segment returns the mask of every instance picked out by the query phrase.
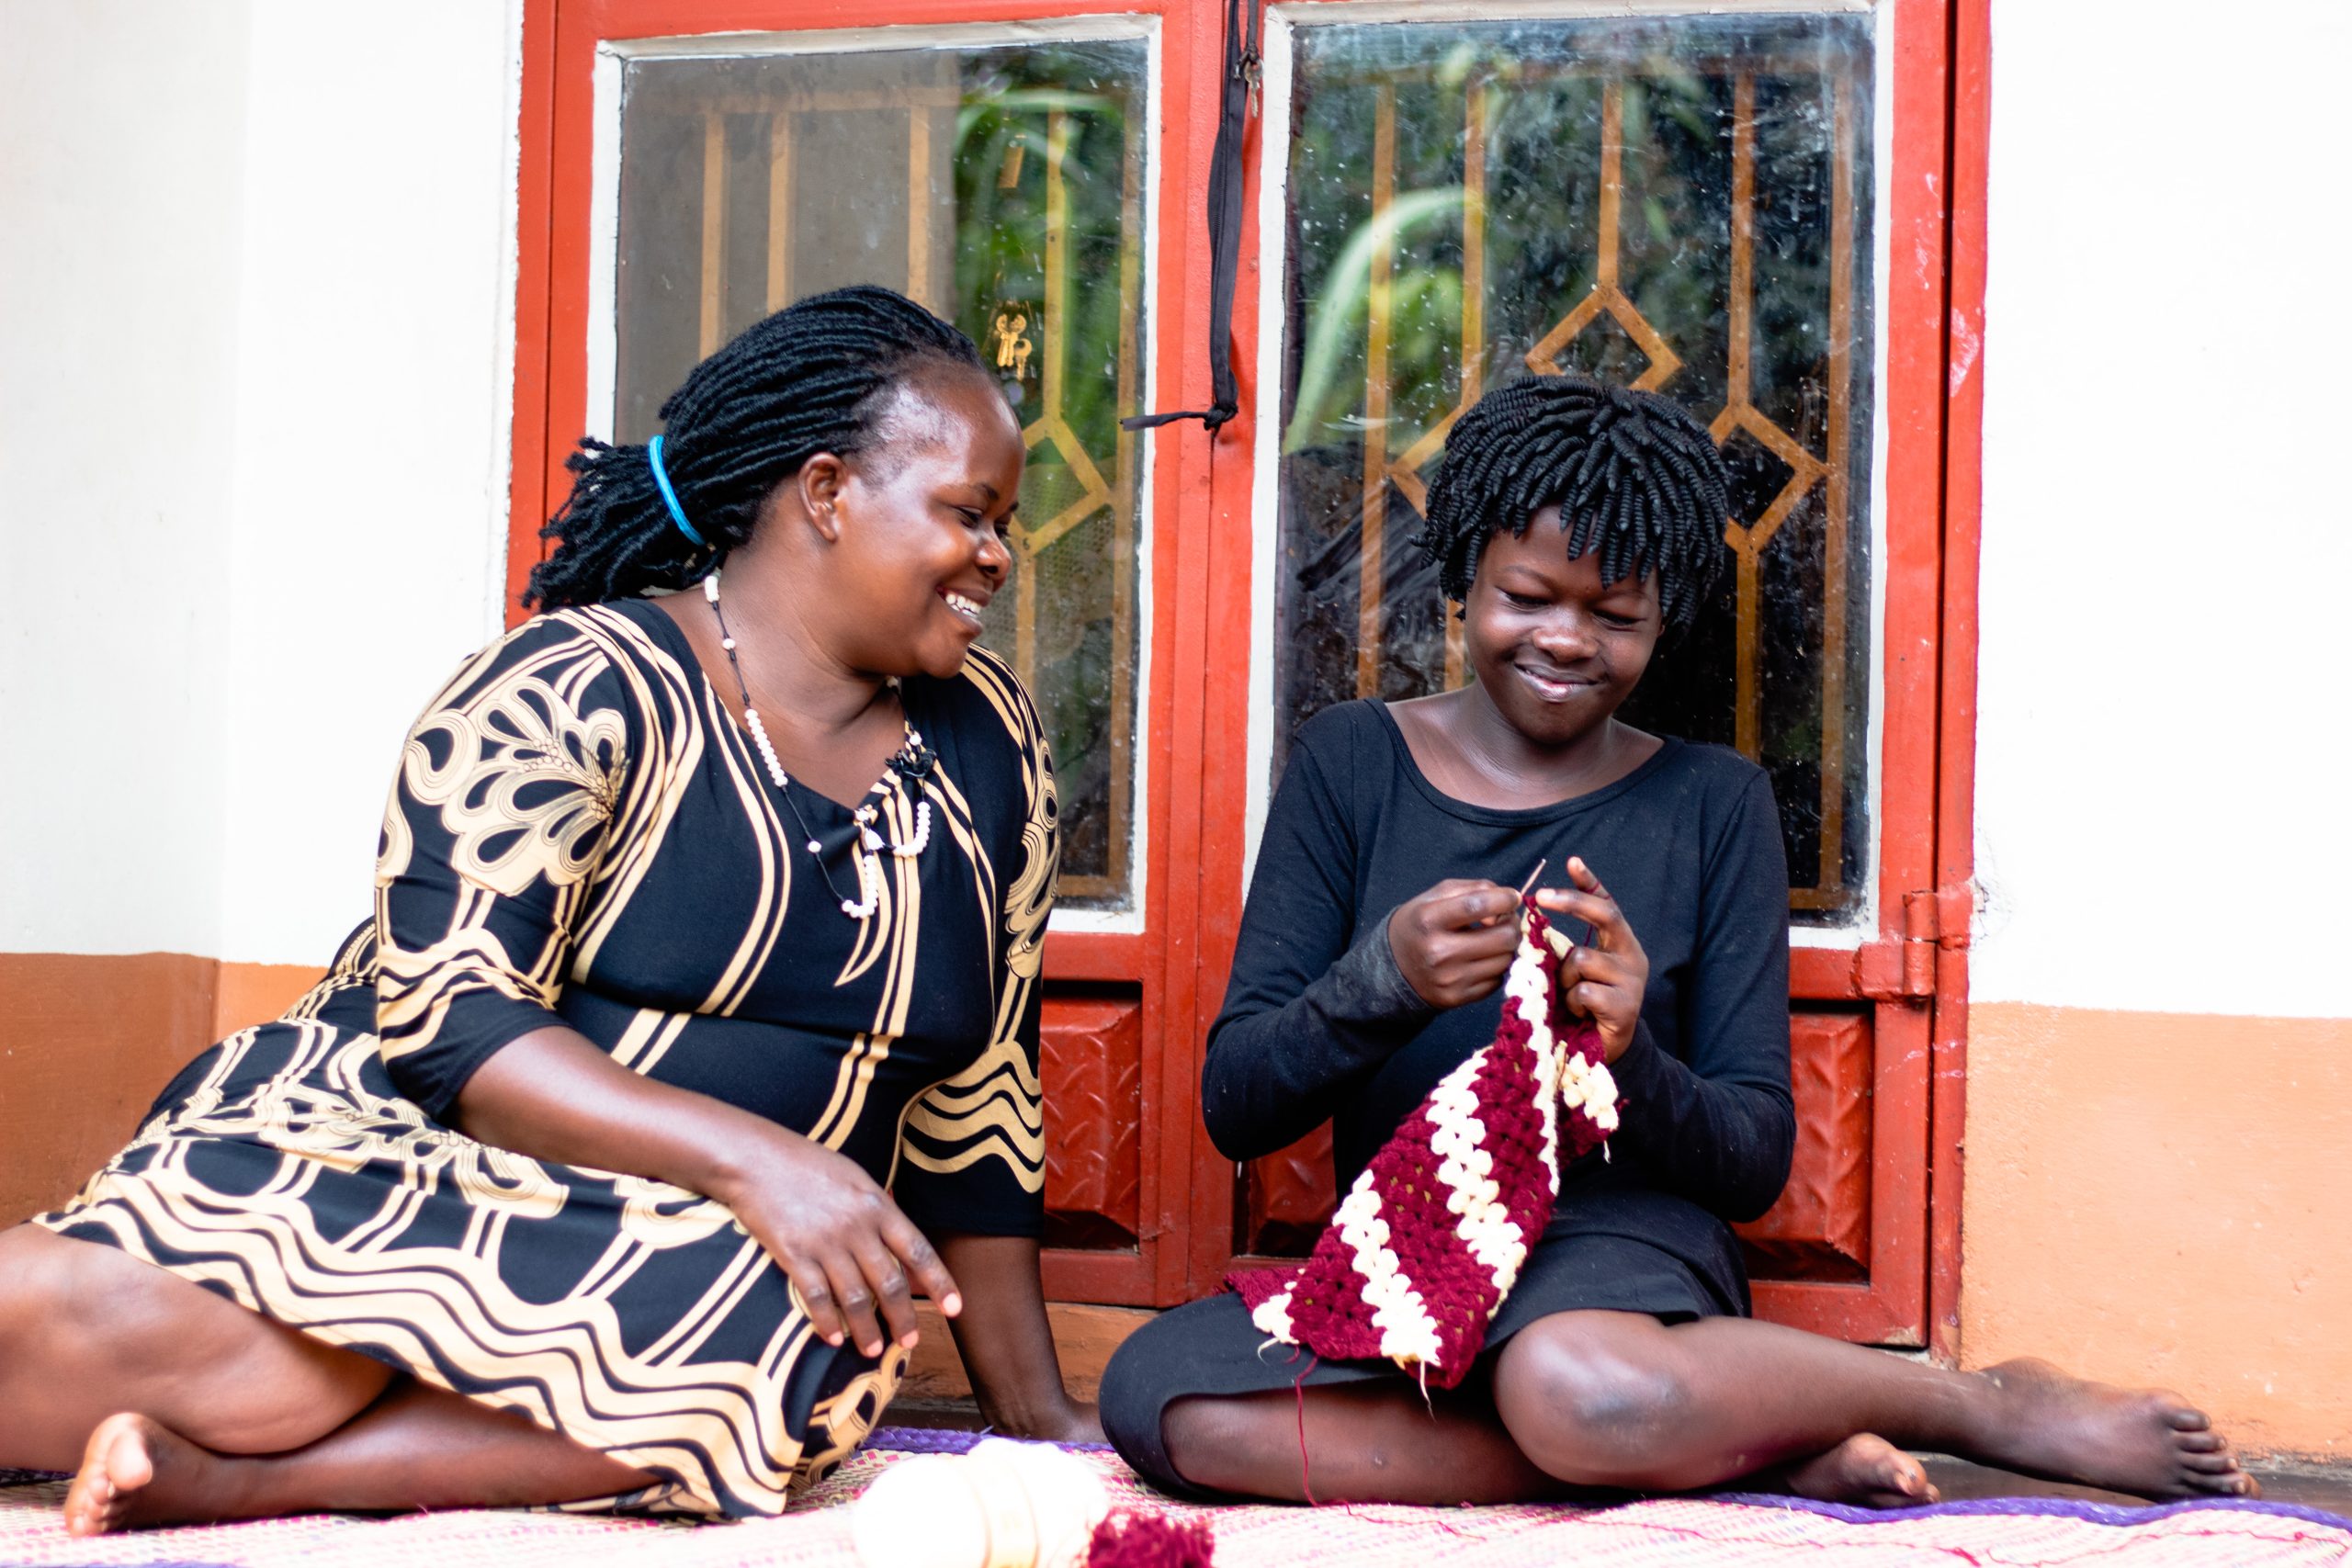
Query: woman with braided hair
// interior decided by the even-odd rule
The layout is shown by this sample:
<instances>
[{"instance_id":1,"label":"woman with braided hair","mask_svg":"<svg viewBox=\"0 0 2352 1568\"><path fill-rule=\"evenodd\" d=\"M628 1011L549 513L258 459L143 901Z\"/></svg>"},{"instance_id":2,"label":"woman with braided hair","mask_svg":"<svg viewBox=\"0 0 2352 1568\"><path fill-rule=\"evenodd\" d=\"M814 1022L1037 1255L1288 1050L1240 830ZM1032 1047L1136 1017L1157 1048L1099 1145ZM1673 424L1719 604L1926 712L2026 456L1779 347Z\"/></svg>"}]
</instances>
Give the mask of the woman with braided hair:
<instances>
[{"instance_id":1,"label":"woman with braided hair","mask_svg":"<svg viewBox=\"0 0 2352 1568\"><path fill-rule=\"evenodd\" d=\"M409 731L384 819L373 909L317 988L282 1017L205 1051L167 1087L135 1139L66 1205L0 1237L0 1465L80 1469L66 1506L74 1531L313 1510L550 1504L735 1516L772 1513L859 1442L892 1393L916 1337L915 1292L950 1316L985 1411L1003 1429L1068 1438L1100 1430L1064 1393L1042 1304L1037 968L1057 851L1052 773L1036 712L1004 664L972 645L1001 584L1025 448L1004 399L961 333L895 293L861 287L808 299L756 324L699 366L662 409L664 433L644 446L583 442L530 593L542 612L465 662Z\"/></svg>"},{"instance_id":2,"label":"woman with braided hair","mask_svg":"<svg viewBox=\"0 0 2352 1568\"><path fill-rule=\"evenodd\" d=\"M1936 1494L1906 1447L1961 1453L1999 1466L2152 1496L2252 1495L2256 1488L2207 1418L2174 1395L2103 1388L2025 1360L1962 1375L1756 1320L1731 1224L1763 1214L1786 1181L1795 1134L1789 1079L1787 882L1777 814L1764 772L1730 750L1643 733L1614 716L1661 644L1690 621L1724 555L1725 474L1706 429L1662 396L1547 377L1489 391L1452 430L1423 536L1446 597L1461 605L1467 686L1415 701L1341 703L1302 727L1265 826L1223 1010L1208 1039L1203 1112L1219 1150L1238 1161L1271 1154L1329 1121L1344 1207L1306 1273L1178 1308L1136 1332L1105 1371L1102 1416L1119 1451L1153 1482L1177 1494L1434 1504L1528 1500L1589 1488L1684 1491L1749 1477L1815 1497L1884 1507L1929 1502ZM1517 1100L1461 1116L1464 1065L1498 1035L1520 935L1518 884L1543 862L1566 874L1534 899L1554 927L1583 936L1560 960L1556 996L1592 1026L1620 1100L1607 1145L1563 1165L1550 1217L1519 1257L1500 1253L1474 1163L1438 1207L1424 1177L1383 1186L1448 1137L1453 1161L1531 1113ZM1462 1318L1459 1263L1498 1255L1500 1297L1472 1361L1430 1380L1428 1350L1388 1359L1318 1359L1295 1314L1305 1302L1331 1343L1420 1343Z\"/></svg>"}]
</instances>

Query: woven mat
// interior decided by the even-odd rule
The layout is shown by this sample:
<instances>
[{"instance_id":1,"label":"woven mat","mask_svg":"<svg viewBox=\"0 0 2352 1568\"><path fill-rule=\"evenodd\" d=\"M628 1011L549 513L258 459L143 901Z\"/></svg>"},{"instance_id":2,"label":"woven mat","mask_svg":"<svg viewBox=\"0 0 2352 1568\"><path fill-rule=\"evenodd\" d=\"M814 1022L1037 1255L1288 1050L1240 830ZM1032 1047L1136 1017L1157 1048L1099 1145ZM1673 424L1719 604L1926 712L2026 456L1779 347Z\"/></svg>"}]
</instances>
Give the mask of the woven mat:
<instances>
[{"instance_id":1,"label":"woven mat","mask_svg":"<svg viewBox=\"0 0 2352 1568\"><path fill-rule=\"evenodd\" d=\"M1972 1501L1888 1515L1757 1495L1658 1499L1599 1509L1536 1506L1444 1510L1383 1506L1203 1508L1172 1503L1144 1487L1113 1454L1090 1450L1118 1503L1212 1520L1218 1568L1285 1568L1304 1561L1348 1564L1351 1568L1516 1568L1569 1562L1617 1568L1641 1564L1975 1565L2081 1564L2085 1566L2352 1564L2352 1521L2295 1506L2229 1501L2131 1509L2052 1499ZM855 1568L846 1505L883 1469L913 1452L959 1450L976 1439L967 1435L887 1428L786 1518L712 1527L483 1509L371 1519L326 1515L77 1540L64 1535L59 1515L64 1483L0 1475L0 1565L263 1568L384 1568L424 1562L435 1568L553 1568L605 1562L647 1568Z\"/></svg>"}]
</instances>

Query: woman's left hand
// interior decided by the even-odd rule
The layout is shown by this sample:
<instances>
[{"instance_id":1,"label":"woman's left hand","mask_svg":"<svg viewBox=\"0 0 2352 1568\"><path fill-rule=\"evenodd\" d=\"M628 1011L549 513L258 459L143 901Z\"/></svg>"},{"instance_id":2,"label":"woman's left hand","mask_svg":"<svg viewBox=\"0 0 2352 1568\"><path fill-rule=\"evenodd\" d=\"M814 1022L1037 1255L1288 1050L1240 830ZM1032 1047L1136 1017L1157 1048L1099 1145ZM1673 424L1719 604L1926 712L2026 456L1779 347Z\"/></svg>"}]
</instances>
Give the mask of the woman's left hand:
<instances>
[{"instance_id":1,"label":"woman's left hand","mask_svg":"<svg viewBox=\"0 0 2352 1568\"><path fill-rule=\"evenodd\" d=\"M1593 1021L1600 1035L1606 1062L1613 1065L1632 1044L1649 972L1647 957L1619 906L1581 858L1571 857L1566 863L1574 889L1540 889L1534 896L1537 906L1548 914L1570 917L1592 927L1593 942L1574 947L1563 961L1561 981L1570 1010Z\"/></svg>"}]
</instances>

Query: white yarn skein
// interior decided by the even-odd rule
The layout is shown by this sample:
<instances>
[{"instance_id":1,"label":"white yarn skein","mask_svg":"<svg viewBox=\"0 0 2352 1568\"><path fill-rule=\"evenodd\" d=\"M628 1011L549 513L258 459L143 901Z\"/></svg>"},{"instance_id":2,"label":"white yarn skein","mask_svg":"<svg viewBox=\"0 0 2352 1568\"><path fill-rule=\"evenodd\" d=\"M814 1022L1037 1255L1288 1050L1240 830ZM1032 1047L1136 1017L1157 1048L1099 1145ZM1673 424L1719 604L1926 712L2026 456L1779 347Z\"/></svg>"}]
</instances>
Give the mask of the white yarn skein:
<instances>
[{"instance_id":1,"label":"white yarn skein","mask_svg":"<svg viewBox=\"0 0 2352 1568\"><path fill-rule=\"evenodd\" d=\"M861 1495L853 1513L853 1540L865 1568L1081 1568L1096 1526L1109 1511L1109 1497L1100 1479L1081 1461L1053 1446L991 1438L962 1456L921 1456L892 1463Z\"/></svg>"},{"instance_id":2,"label":"white yarn skein","mask_svg":"<svg viewBox=\"0 0 2352 1568\"><path fill-rule=\"evenodd\" d=\"M985 1562L989 1529L978 1497L948 1455L923 1455L897 1461L885 1470L859 1498L853 1512L853 1540L860 1561L870 1568L979 1568Z\"/></svg>"}]
</instances>

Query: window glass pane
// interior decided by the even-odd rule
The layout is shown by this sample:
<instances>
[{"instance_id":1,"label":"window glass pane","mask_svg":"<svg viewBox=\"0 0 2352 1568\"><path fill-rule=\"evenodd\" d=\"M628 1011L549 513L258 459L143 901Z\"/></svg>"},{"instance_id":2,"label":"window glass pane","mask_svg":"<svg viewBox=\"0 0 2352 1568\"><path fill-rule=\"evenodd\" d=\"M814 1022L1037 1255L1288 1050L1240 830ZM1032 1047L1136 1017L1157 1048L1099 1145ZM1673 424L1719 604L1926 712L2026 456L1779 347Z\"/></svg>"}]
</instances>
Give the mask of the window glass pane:
<instances>
[{"instance_id":1,"label":"window glass pane","mask_svg":"<svg viewBox=\"0 0 2352 1568\"><path fill-rule=\"evenodd\" d=\"M764 314L811 293L862 281L897 288L953 320L981 345L1024 423L1030 456L1015 529L1012 583L990 604L984 641L1012 660L1044 711L1056 759L1064 838L1061 893L1065 906L1117 909L1131 906L1136 696L1139 448L1116 420L1140 403L1146 43L1140 39L741 57L631 60L625 68L619 214L617 431L637 441L658 430L657 406L695 361Z\"/></svg>"},{"instance_id":2,"label":"window glass pane","mask_svg":"<svg viewBox=\"0 0 2352 1568\"><path fill-rule=\"evenodd\" d=\"M1737 748L1770 769L1782 814L1797 919L1831 923L1858 907L1867 862L1871 421L1871 18L1861 15L1774 15L1302 26L1295 31L1287 203L1285 363L1276 603L1276 770L1295 728L1324 705L1362 695L1406 698L1462 682L1461 649L1413 539L1448 426L1482 389L1515 376L1576 370L1666 393L1709 423L1736 481L1721 591L1684 642L1661 653L1626 714L1634 724Z\"/></svg>"}]
</instances>

